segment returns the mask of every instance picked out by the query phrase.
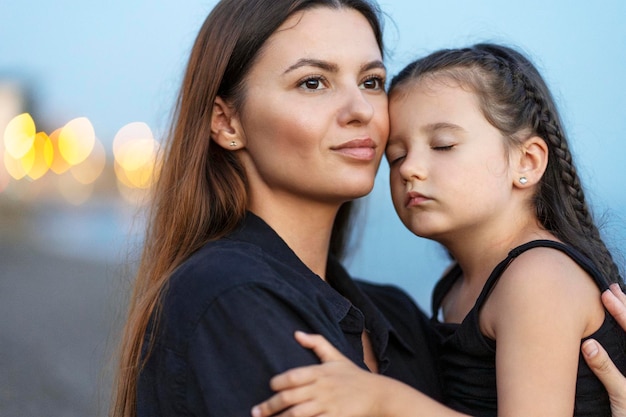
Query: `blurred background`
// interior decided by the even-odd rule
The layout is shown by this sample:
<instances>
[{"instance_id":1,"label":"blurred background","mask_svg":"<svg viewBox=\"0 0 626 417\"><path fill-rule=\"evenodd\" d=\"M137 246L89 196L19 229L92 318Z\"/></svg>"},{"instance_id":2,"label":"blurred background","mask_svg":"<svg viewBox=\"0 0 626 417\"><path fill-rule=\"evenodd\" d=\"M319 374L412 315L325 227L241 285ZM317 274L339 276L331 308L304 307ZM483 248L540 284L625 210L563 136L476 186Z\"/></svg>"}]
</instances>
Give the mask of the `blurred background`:
<instances>
[{"instance_id":1,"label":"blurred background","mask_svg":"<svg viewBox=\"0 0 626 417\"><path fill-rule=\"evenodd\" d=\"M189 49L199 27L216 1L184 0L111 0L105 3L70 0L0 1L0 318L0 416L104 416L109 398L113 354L141 241L143 203L155 170L155 158L169 121L170 113ZM557 98L586 191L611 247L626 248L626 192L620 169L626 160L626 2L615 0L596 2L546 1L502 2L498 0L418 2L411 0L380 1L386 16L387 67L391 76L412 60L438 48L462 46L486 40L516 45L538 65ZM445 253L436 245L410 235L396 218L389 197L386 162L382 164L373 193L364 199L361 226L353 238L354 251L347 264L353 275L374 281L395 283L406 289L424 309L430 308L430 289L446 264Z\"/></svg>"}]
</instances>

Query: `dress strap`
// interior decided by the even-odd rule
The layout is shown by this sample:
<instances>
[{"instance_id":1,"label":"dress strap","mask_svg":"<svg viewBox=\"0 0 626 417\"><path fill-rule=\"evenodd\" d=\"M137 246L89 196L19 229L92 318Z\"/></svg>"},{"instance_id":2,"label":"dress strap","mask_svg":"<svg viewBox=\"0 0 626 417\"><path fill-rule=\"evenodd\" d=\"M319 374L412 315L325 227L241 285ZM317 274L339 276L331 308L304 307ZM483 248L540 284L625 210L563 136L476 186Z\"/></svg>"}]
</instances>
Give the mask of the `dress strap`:
<instances>
[{"instance_id":1,"label":"dress strap","mask_svg":"<svg viewBox=\"0 0 626 417\"><path fill-rule=\"evenodd\" d=\"M431 299L431 316L434 320L438 317L441 306L445 297L452 287L462 274L459 264L455 262L435 285Z\"/></svg>"},{"instance_id":2,"label":"dress strap","mask_svg":"<svg viewBox=\"0 0 626 417\"><path fill-rule=\"evenodd\" d=\"M538 247L547 247L559 250L567 255L592 277L601 291L604 291L609 288L609 284L606 279L589 259L573 247L560 242L549 240L534 240L521 245L511 250L506 258L495 267L484 286L482 291L476 302L476 307L480 308L484 303L500 277L516 257L528 250Z\"/></svg>"}]
</instances>

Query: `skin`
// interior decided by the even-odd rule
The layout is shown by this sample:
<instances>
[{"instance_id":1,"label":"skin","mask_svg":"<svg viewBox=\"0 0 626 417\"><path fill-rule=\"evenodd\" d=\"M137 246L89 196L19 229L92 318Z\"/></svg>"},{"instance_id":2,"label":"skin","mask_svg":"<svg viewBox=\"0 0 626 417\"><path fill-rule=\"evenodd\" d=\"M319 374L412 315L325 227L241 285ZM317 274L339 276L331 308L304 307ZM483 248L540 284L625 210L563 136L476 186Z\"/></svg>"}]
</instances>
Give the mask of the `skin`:
<instances>
[{"instance_id":1,"label":"skin","mask_svg":"<svg viewBox=\"0 0 626 417\"><path fill-rule=\"evenodd\" d=\"M387 97L384 88L386 74L379 48L370 25L361 14L351 9L335 9L321 7L294 14L268 39L263 51L245 80L246 98L242 110L237 112L219 97L215 102L212 128L214 140L222 147L235 152L245 168L249 183L249 209L262 218L277 232L312 271L324 278L331 230L336 213L342 203L365 195L371 191L388 135Z\"/></svg>"},{"instance_id":2,"label":"skin","mask_svg":"<svg viewBox=\"0 0 626 417\"><path fill-rule=\"evenodd\" d=\"M464 274L444 300L443 309L445 322L458 323L468 314L494 266L513 248L533 239L557 239L541 228L529 203L546 167L548 155L546 143L540 137L529 137L518 147L507 149L502 135L484 118L475 94L446 78L413 83L394 92L390 100L391 135L386 153L390 166L390 180L394 205L403 223L416 234L443 243L459 263ZM575 262L561 252L546 248L537 248L520 255L505 272L482 309L479 317L481 333L497 341L496 366L499 416L571 416L573 411L580 340L599 328L605 316L595 283ZM405 416L410 415L451 416L459 414L397 382L359 370L342 359L323 340L299 336L298 341L319 353L325 364L290 371L272 380L272 388L281 392L253 410L254 417L270 415L293 405L280 416Z\"/></svg>"}]
</instances>

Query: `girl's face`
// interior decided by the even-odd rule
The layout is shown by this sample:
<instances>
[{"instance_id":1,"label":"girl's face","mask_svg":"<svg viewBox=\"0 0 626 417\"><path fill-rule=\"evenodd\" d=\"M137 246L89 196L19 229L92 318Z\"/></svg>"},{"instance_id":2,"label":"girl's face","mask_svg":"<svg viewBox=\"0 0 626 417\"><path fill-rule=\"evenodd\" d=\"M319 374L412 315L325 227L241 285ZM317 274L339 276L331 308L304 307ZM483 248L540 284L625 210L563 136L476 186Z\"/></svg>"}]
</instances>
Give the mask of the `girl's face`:
<instances>
[{"instance_id":1,"label":"girl's face","mask_svg":"<svg viewBox=\"0 0 626 417\"><path fill-rule=\"evenodd\" d=\"M390 165L390 183L394 206L402 222L415 234L436 240L444 244L452 239L477 238L476 233L488 233L489 228L506 221L502 215L506 213L511 203L512 178L504 140L500 132L487 121L481 112L477 96L472 92L447 79L434 80L421 80L400 88L392 94L389 105L390 117L390 139L385 153Z\"/></svg>"},{"instance_id":2,"label":"girl's face","mask_svg":"<svg viewBox=\"0 0 626 417\"><path fill-rule=\"evenodd\" d=\"M370 25L362 15L354 10L319 7L297 13L287 20L268 40L246 79L245 86L246 97L239 116L245 139L245 151L240 153L249 178L252 203L273 196L281 196L335 204L363 196L372 189L376 172L384 151L388 134L388 117L387 98L384 86L386 74L379 48Z\"/></svg>"}]
</instances>

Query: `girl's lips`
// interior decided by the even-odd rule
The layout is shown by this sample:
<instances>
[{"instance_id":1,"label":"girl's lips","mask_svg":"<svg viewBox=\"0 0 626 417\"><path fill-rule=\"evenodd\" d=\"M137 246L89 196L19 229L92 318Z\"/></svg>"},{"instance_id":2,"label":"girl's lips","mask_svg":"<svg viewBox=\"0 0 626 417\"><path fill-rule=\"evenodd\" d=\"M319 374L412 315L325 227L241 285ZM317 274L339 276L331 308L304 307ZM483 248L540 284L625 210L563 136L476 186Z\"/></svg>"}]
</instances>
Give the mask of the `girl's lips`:
<instances>
[{"instance_id":1,"label":"girl's lips","mask_svg":"<svg viewBox=\"0 0 626 417\"><path fill-rule=\"evenodd\" d=\"M409 208L417 206L425 202L430 200L430 198L421 194L417 192L408 192L405 199L405 207Z\"/></svg>"}]
</instances>

